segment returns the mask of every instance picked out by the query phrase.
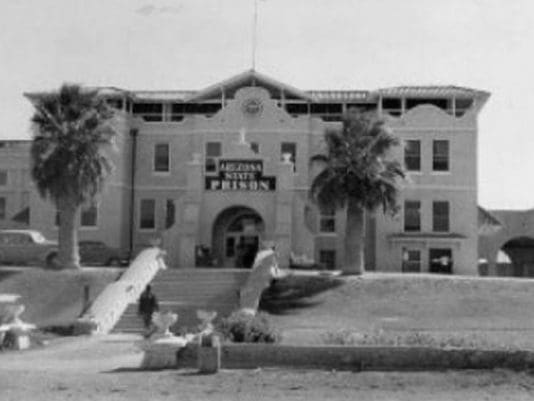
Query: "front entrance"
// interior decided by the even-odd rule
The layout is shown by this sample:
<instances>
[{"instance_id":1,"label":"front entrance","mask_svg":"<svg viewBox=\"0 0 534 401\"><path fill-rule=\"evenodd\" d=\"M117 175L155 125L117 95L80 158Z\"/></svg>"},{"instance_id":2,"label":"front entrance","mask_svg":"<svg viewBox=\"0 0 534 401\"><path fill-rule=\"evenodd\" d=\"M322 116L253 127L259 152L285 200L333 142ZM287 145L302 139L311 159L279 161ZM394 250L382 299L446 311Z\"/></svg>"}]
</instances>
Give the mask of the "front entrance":
<instances>
[{"instance_id":1,"label":"front entrance","mask_svg":"<svg viewBox=\"0 0 534 401\"><path fill-rule=\"evenodd\" d=\"M215 221L213 231L213 248L218 266L230 268L251 268L257 253L264 234L264 224L262 219L257 212L249 208L243 207L232 207L222 212Z\"/></svg>"}]
</instances>

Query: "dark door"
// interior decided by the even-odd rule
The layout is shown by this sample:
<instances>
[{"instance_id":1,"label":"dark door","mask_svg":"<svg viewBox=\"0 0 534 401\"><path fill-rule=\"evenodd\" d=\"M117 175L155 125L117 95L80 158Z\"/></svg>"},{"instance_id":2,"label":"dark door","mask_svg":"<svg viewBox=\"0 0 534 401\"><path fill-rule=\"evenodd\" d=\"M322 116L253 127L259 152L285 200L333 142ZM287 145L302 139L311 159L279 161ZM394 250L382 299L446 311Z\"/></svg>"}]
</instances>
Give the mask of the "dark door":
<instances>
[{"instance_id":1,"label":"dark door","mask_svg":"<svg viewBox=\"0 0 534 401\"><path fill-rule=\"evenodd\" d=\"M453 268L452 249L429 249L429 273L448 274L453 274Z\"/></svg>"}]
</instances>

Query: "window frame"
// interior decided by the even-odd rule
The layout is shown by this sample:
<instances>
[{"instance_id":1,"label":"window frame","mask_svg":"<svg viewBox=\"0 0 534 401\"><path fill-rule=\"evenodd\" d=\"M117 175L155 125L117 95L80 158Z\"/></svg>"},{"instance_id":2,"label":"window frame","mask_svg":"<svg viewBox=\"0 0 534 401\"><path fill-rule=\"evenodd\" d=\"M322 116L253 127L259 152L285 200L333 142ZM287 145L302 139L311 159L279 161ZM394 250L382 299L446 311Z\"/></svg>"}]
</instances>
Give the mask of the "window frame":
<instances>
[{"instance_id":1,"label":"window frame","mask_svg":"<svg viewBox=\"0 0 534 401\"><path fill-rule=\"evenodd\" d=\"M154 144L153 151L153 173L157 175L166 175L170 174L171 168L171 160L170 143L166 142L158 142ZM165 146L167 151L166 156L166 165L167 169L165 170L159 170L158 167L158 160L157 162L158 154L157 149L162 146Z\"/></svg>"},{"instance_id":2,"label":"window frame","mask_svg":"<svg viewBox=\"0 0 534 401\"><path fill-rule=\"evenodd\" d=\"M139 231L151 232L157 230L157 222L156 209L157 203L155 198L142 198L139 200L138 219L138 227ZM143 227L143 206L144 202L152 202L153 207L152 208L152 221L153 223L151 227Z\"/></svg>"},{"instance_id":3,"label":"window frame","mask_svg":"<svg viewBox=\"0 0 534 401\"><path fill-rule=\"evenodd\" d=\"M204 172L207 174L216 174L218 170L217 160L222 156L222 141L206 141L204 148ZM218 145L218 150L217 155L213 155L208 151L209 145ZM210 167L213 166L213 168Z\"/></svg>"},{"instance_id":4,"label":"window frame","mask_svg":"<svg viewBox=\"0 0 534 401\"><path fill-rule=\"evenodd\" d=\"M432 201L432 231L436 233L446 233L450 232L450 201ZM444 229L439 229L438 224L445 222L445 217L440 215L439 217L436 213L436 207L439 205L446 205L446 224L444 225Z\"/></svg>"},{"instance_id":5,"label":"window frame","mask_svg":"<svg viewBox=\"0 0 534 401\"><path fill-rule=\"evenodd\" d=\"M408 173L421 173L422 171L422 141L419 139L407 139L406 141L405 139L404 156L404 164ZM409 155L407 151L408 149L408 143L417 143L418 147L418 152L417 156L413 155ZM418 168L416 169L409 168L409 164L407 161L409 157L413 158L417 157L418 164Z\"/></svg>"},{"instance_id":6,"label":"window frame","mask_svg":"<svg viewBox=\"0 0 534 401\"><path fill-rule=\"evenodd\" d=\"M440 174L447 174L451 172L450 142L449 140L439 139L434 139L432 142L432 172ZM437 154L436 147L440 143L447 144L447 151L446 156ZM446 169L436 168L437 164L446 160Z\"/></svg>"},{"instance_id":7,"label":"window frame","mask_svg":"<svg viewBox=\"0 0 534 401\"><path fill-rule=\"evenodd\" d=\"M422 216L421 212L422 202L419 200L405 200L404 202L403 225L403 231L409 233L421 232L422 228ZM413 228L407 229L408 216L408 212L407 214L409 208L407 206L409 203L414 204L418 204L417 210L418 214L418 224L417 228Z\"/></svg>"},{"instance_id":8,"label":"window frame","mask_svg":"<svg viewBox=\"0 0 534 401\"><path fill-rule=\"evenodd\" d=\"M93 204L87 207L82 207L80 210L80 226L79 224L80 229L85 229L83 230L92 229L96 229L98 228L99 216L99 208L97 204ZM94 208L94 216L95 214L94 220L94 224L90 225L84 224L84 213L87 213Z\"/></svg>"},{"instance_id":9,"label":"window frame","mask_svg":"<svg viewBox=\"0 0 534 401\"><path fill-rule=\"evenodd\" d=\"M0 178L0 187L7 187L9 184L9 171L5 169L0 169L0 177L4 177L6 178L2 181Z\"/></svg>"},{"instance_id":10,"label":"window frame","mask_svg":"<svg viewBox=\"0 0 534 401\"><path fill-rule=\"evenodd\" d=\"M336 214L336 210L324 210L320 212L318 224L318 232L321 234L334 235L337 233ZM332 224L332 229L326 230L323 228L327 227L327 224Z\"/></svg>"},{"instance_id":11,"label":"window frame","mask_svg":"<svg viewBox=\"0 0 534 401\"><path fill-rule=\"evenodd\" d=\"M282 141L281 143L280 141L280 161L284 162L284 154L288 153L291 155L290 160L293 164L293 171L296 172L297 170L297 142ZM285 152L283 151L284 145L288 145L293 147L294 152Z\"/></svg>"},{"instance_id":12,"label":"window frame","mask_svg":"<svg viewBox=\"0 0 534 401\"><path fill-rule=\"evenodd\" d=\"M422 273L422 253L421 249L402 247L402 253L401 273ZM418 254L418 258L411 261L410 256L414 254ZM409 266L417 264L418 268L415 270Z\"/></svg>"},{"instance_id":13,"label":"window frame","mask_svg":"<svg viewBox=\"0 0 534 401\"><path fill-rule=\"evenodd\" d=\"M2 196L1 198L0 196L0 220L6 220L7 216L7 198Z\"/></svg>"}]
</instances>

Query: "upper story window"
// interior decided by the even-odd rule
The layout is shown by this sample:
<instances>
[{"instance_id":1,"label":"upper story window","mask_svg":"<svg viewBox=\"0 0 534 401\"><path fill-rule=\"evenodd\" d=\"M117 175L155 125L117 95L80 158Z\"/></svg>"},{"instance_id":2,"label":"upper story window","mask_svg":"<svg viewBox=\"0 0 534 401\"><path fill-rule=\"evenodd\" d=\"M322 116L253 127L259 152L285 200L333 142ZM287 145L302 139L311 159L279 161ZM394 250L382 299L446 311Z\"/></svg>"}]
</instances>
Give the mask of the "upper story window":
<instances>
[{"instance_id":1,"label":"upper story window","mask_svg":"<svg viewBox=\"0 0 534 401\"><path fill-rule=\"evenodd\" d=\"M209 173L216 172L217 168L217 158L222 155L222 146L221 142L207 142L205 146L205 171Z\"/></svg>"},{"instance_id":2,"label":"upper story window","mask_svg":"<svg viewBox=\"0 0 534 401\"><path fill-rule=\"evenodd\" d=\"M260 147L258 142L251 142L250 145L251 150L255 153L258 154L259 154Z\"/></svg>"},{"instance_id":3,"label":"upper story window","mask_svg":"<svg viewBox=\"0 0 534 401\"><path fill-rule=\"evenodd\" d=\"M449 154L449 140L433 140L433 171L442 171L444 172L449 171L450 167Z\"/></svg>"},{"instance_id":4,"label":"upper story window","mask_svg":"<svg viewBox=\"0 0 534 401\"><path fill-rule=\"evenodd\" d=\"M134 103L132 111L134 115L138 115L148 122L156 122L163 121L163 103Z\"/></svg>"},{"instance_id":5,"label":"upper story window","mask_svg":"<svg viewBox=\"0 0 534 401\"><path fill-rule=\"evenodd\" d=\"M421 140L407 140L405 143L405 151L404 158L406 169L409 171L421 171Z\"/></svg>"},{"instance_id":6,"label":"upper story window","mask_svg":"<svg viewBox=\"0 0 534 401\"><path fill-rule=\"evenodd\" d=\"M7 185L8 177L8 172L5 170L0 170L0 186L5 186Z\"/></svg>"},{"instance_id":7,"label":"upper story window","mask_svg":"<svg viewBox=\"0 0 534 401\"><path fill-rule=\"evenodd\" d=\"M310 103L310 113L317 116L322 118L325 121L341 121L343 117L343 105L340 103Z\"/></svg>"},{"instance_id":8,"label":"upper story window","mask_svg":"<svg viewBox=\"0 0 534 401\"><path fill-rule=\"evenodd\" d=\"M402 102L400 98L383 98L382 101L382 109L386 112L393 116L400 116L402 113Z\"/></svg>"},{"instance_id":9,"label":"upper story window","mask_svg":"<svg viewBox=\"0 0 534 401\"><path fill-rule=\"evenodd\" d=\"M141 199L140 204L140 216L139 227L140 229L149 230L155 229L156 225L155 218L155 206L156 204L154 199Z\"/></svg>"},{"instance_id":10,"label":"upper story window","mask_svg":"<svg viewBox=\"0 0 534 401\"><path fill-rule=\"evenodd\" d=\"M170 160L169 143L160 143L155 145L154 150L154 172L162 172L166 173L170 171Z\"/></svg>"},{"instance_id":11,"label":"upper story window","mask_svg":"<svg viewBox=\"0 0 534 401\"><path fill-rule=\"evenodd\" d=\"M284 161L287 156L289 159L293 164L293 170L296 171L296 157L297 147L296 143L292 142L283 142L282 141L281 146L280 161Z\"/></svg>"},{"instance_id":12,"label":"upper story window","mask_svg":"<svg viewBox=\"0 0 534 401\"><path fill-rule=\"evenodd\" d=\"M409 232L417 232L421 230L421 201L411 201L407 200L404 204L404 231Z\"/></svg>"},{"instance_id":13,"label":"upper story window","mask_svg":"<svg viewBox=\"0 0 534 401\"><path fill-rule=\"evenodd\" d=\"M433 201L433 232L448 232L450 228L450 223L449 202L445 201Z\"/></svg>"},{"instance_id":14,"label":"upper story window","mask_svg":"<svg viewBox=\"0 0 534 401\"><path fill-rule=\"evenodd\" d=\"M81 227L95 227L97 226L98 216L98 209L96 205L90 205L92 206L82 208L81 212L80 223Z\"/></svg>"},{"instance_id":15,"label":"upper story window","mask_svg":"<svg viewBox=\"0 0 534 401\"><path fill-rule=\"evenodd\" d=\"M335 212L334 208L329 210L324 210L321 212L319 226L319 231L322 233L335 233L336 231L336 223Z\"/></svg>"}]
</instances>

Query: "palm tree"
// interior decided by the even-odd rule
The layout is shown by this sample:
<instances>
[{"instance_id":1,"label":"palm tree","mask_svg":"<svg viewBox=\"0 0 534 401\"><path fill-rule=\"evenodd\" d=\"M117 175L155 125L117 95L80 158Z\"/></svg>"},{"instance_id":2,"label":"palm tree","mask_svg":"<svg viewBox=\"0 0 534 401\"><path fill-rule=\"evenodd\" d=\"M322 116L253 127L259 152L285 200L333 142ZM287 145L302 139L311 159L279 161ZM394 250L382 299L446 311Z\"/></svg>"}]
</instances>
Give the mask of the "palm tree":
<instances>
[{"instance_id":1,"label":"palm tree","mask_svg":"<svg viewBox=\"0 0 534 401\"><path fill-rule=\"evenodd\" d=\"M59 91L35 96L32 100L35 110L31 120L34 133L34 138L31 147L31 155L32 165L31 174L41 196L50 199L55 205L59 214L59 239L58 262L63 268L80 268L77 235L77 224L81 206L91 204L102 188L105 180L112 170L113 164L107 151L113 143L114 131L111 126L112 110L96 91L85 89L78 85L64 84Z\"/></svg>"},{"instance_id":2,"label":"palm tree","mask_svg":"<svg viewBox=\"0 0 534 401\"><path fill-rule=\"evenodd\" d=\"M373 211L382 206L384 212L395 214L398 210L398 179L405 177L401 163L389 157L390 149L399 144L399 140L385 125L384 121L369 113L361 113L356 110L350 110L344 120L341 132L327 131L325 137L327 153L323 160L325 164L324 168L313 181L310 190L310 195L322 211L347 208L347 215L345 239L345 265L343 269L345 274L362 274L364 270L363 252L364 244L364 210Z\"/></svg>"}]
</instances>

